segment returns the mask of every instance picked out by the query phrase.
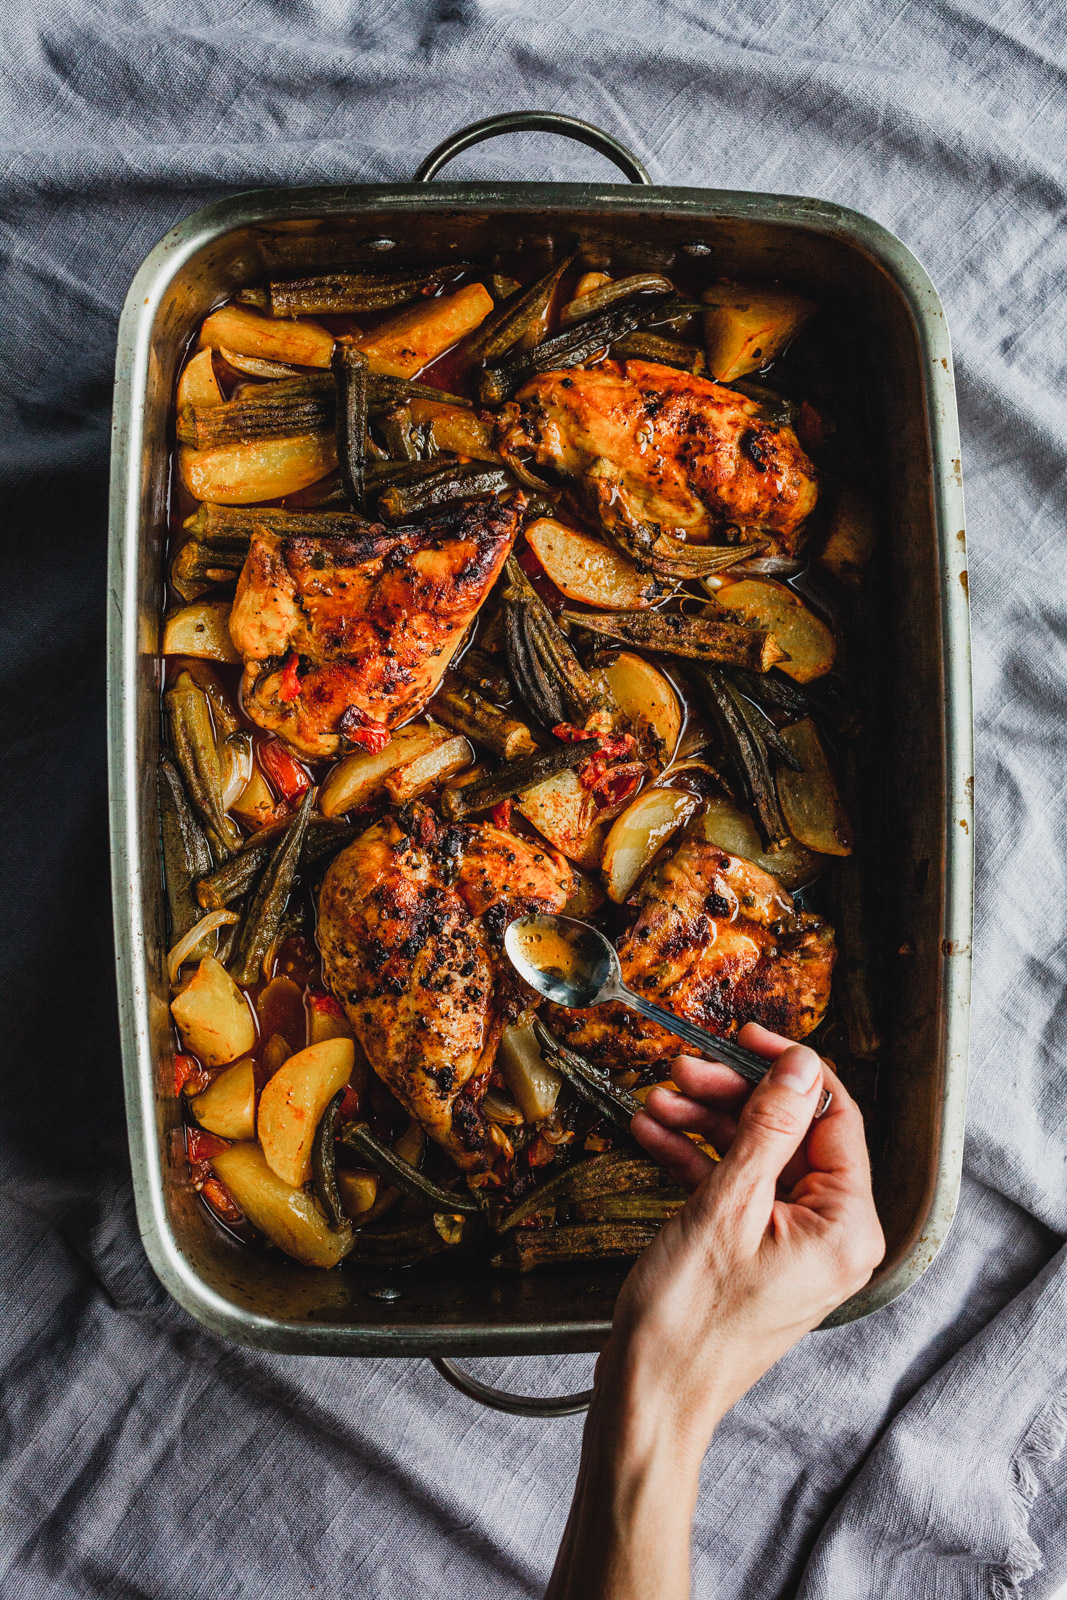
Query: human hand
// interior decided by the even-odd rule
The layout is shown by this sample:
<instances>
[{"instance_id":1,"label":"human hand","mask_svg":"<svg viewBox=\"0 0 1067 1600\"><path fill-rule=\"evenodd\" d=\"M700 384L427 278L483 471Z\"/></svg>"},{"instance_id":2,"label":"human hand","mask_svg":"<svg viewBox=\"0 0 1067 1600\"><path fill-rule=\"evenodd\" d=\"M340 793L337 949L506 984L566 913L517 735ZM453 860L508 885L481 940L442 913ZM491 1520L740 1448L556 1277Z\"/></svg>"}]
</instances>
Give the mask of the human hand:
<instances>
[{"instance_id":1,"label":"human hand","mask_svg":"<svg viewBox=\"0 0 1067 1600\"><path fill-rule=\"evenodd\" d=\"M597 1386L611 1388L623 1409L637 1405L646 1419L652 1406L669 1422L674 1445L698 1465L718 1420L800 1337L866 1283L886 1248L874 1205L861 1112L844 1087L814 1051L749 1023L739 1041L776 1064L755 1090L727 1067L683 1056L673 1063L672 1077L681 1093L656 1088L633 1124L634 1136L692 1195L634 1267L619 1297L610 1343L601 1359ZM686 1136L691 1131L710 1141L723 1157L716 1164ZM821 1120L812 1121L824 1087L832 1089L833 1101Z\"/></svg>"}]
</instances>

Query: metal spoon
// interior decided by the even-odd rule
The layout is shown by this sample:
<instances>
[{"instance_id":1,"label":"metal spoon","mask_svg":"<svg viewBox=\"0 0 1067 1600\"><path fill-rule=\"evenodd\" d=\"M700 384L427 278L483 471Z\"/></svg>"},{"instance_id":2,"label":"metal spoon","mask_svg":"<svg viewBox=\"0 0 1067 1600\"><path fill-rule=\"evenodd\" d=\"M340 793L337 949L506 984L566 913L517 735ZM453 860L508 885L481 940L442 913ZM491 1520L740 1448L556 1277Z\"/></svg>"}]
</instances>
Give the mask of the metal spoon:
<instances>
[{"instance_id":1,"label":"metal spoon","mask_svg":"<svg viewBox=\"0 0 1067 1600\"><path fill-rule=\"evenodd\" d=\"M773 1063L733 1041L717 1036L636 993L623 983L618 954L604 934L585 922L560 915L528 914L512 921L505 932L504 947L519 975L547 1000L567 1008L584 1008L616 1000L659 1024L705 1054L735 1070L751 1084L760 1083ZM826 1092L816 1115L821 1116L831 1101Z\"/></svg>"}]
</instances>

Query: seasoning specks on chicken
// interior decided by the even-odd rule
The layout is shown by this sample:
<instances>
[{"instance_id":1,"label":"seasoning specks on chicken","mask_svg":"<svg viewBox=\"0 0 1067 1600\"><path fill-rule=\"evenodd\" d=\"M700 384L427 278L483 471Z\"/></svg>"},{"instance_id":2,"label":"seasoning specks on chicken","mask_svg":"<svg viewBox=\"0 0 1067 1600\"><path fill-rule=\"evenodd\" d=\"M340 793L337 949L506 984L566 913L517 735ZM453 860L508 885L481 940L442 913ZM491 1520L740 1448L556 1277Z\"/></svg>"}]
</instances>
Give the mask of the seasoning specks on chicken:
<instances>
[{"instance_id":1,"label":"seasoning specks on chicken","mask_svg":"<svg viewBox=\"0 0 1067 1600\"><path fill-rule=\"evenodd\" d=\"M485 1173L496 1154L481 1107L502 1029L522 1008L518 982L502 954L502 933L510 920L529 911L561 911L573 882L570 868L550 851L484 823L440 825L429 807L415 803L400 821L389 817L367 831L336 858L326 873L320 896L318 935L327 983L340 1000L374 1070L401 1103L468 1174Z\"/></svg>"},{"instance_id":2,"label":"seasoning specks on chicken","mask_svg":"<svg viewBox=\"0 0 1067 1600\"><path fill-rule=\"evenodd\" d=\"M782 553L793 556L801 545L803 524L817 502L815 470L791 428L764 420L759 404L742 393L674 368L635 359L576 370L546 372L518 391L519 407L509 406L500 440L503 453L528 448L537 462L582 483L585 498L610 533L623 534L632 553L639 555L650 530L700 544L717 541L729 525L741 529L746 540L770 537Z\"/></svg>"},{"instance_id":3,"label":"seasoning specks on chicken","mask_svg":"<svg viewBox=\"0 0 1067 1600\"><path fill-rule=\"evenodd\" d=\"M332 756L344 747L345 735L369 724L391 729L421 709L433 694L466 630L493 585L514 542L526 500L519 494L506 501L478 501L421 526L393 530L377 524L355 537L278 536L263 526L254 536L239 582L230 621L230 635L245 664L242 692L246 711L259 726L281 735L292 747L311 757Z\"/></svg>"},{"instance_id":4,"label":"seasoning specks on chicken","mask_svg":"<svg viewBox=\"0 0 1067 1600\"><path fill-rule=\"evenodd\" d=\"M827 1006L835 954L833 930L819 915L797 910L774 877L748 861L729 855L696 835L689 835L674 854L652 871L630 903L641 906L636 923L618 946L623 978L627 986L721 1036L732 1036L750 1019L794 1039L806 1038L821 1021ZM567 1044L598 1064L621 1066L667 1060L685 1049L683 1042L666 1029L615 1003L582 1011L549 1007L548 1024Z\"/></svg>"}]
</instances>

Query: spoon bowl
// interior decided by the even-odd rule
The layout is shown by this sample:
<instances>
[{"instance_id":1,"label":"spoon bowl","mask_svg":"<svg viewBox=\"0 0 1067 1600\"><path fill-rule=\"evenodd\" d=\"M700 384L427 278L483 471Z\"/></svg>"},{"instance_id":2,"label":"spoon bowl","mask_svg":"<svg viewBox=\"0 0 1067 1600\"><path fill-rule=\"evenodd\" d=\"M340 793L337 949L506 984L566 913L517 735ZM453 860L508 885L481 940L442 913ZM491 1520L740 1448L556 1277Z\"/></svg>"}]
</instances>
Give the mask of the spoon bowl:
<instances>
[{"instance_id":1,"label":"spoon bowl","mask_svg":"<svg viewBox=\"0 0 1067 1600\"><path fill-rule=\"evenodd\" d=\"M605 936L587 923L560 915L528 914L512 921L505 932L505 950L518 974L545 999L567 1008L584 1008L615 997L622 976L617 953Z\"/></svg>"}]
</instances>

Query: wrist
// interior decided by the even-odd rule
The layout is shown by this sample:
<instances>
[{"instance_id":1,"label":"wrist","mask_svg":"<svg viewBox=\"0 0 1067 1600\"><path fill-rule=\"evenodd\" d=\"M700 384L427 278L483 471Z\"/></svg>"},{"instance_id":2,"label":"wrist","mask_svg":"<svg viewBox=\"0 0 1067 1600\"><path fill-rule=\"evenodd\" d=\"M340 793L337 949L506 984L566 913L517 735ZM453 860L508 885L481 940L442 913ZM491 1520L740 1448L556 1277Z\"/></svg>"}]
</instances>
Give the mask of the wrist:
<instances>
[{"instance_id":1,"label":"wrist","mask_svg":"<svg viewBox=\"0 0 1067 1600\"><path fill-rule=\"evenodd\" d=\"M677 1493L695 1496L701 1463L722 1412L702 1405L695 1408L679 1371L641 1359L633 1349L614 1349L609 1345L598 1363L587 1437L600 1459L609 1455L624 1468L634 1467L642 1482L658 1484L670 1479Z\"/></svg>"}]
</instances>

